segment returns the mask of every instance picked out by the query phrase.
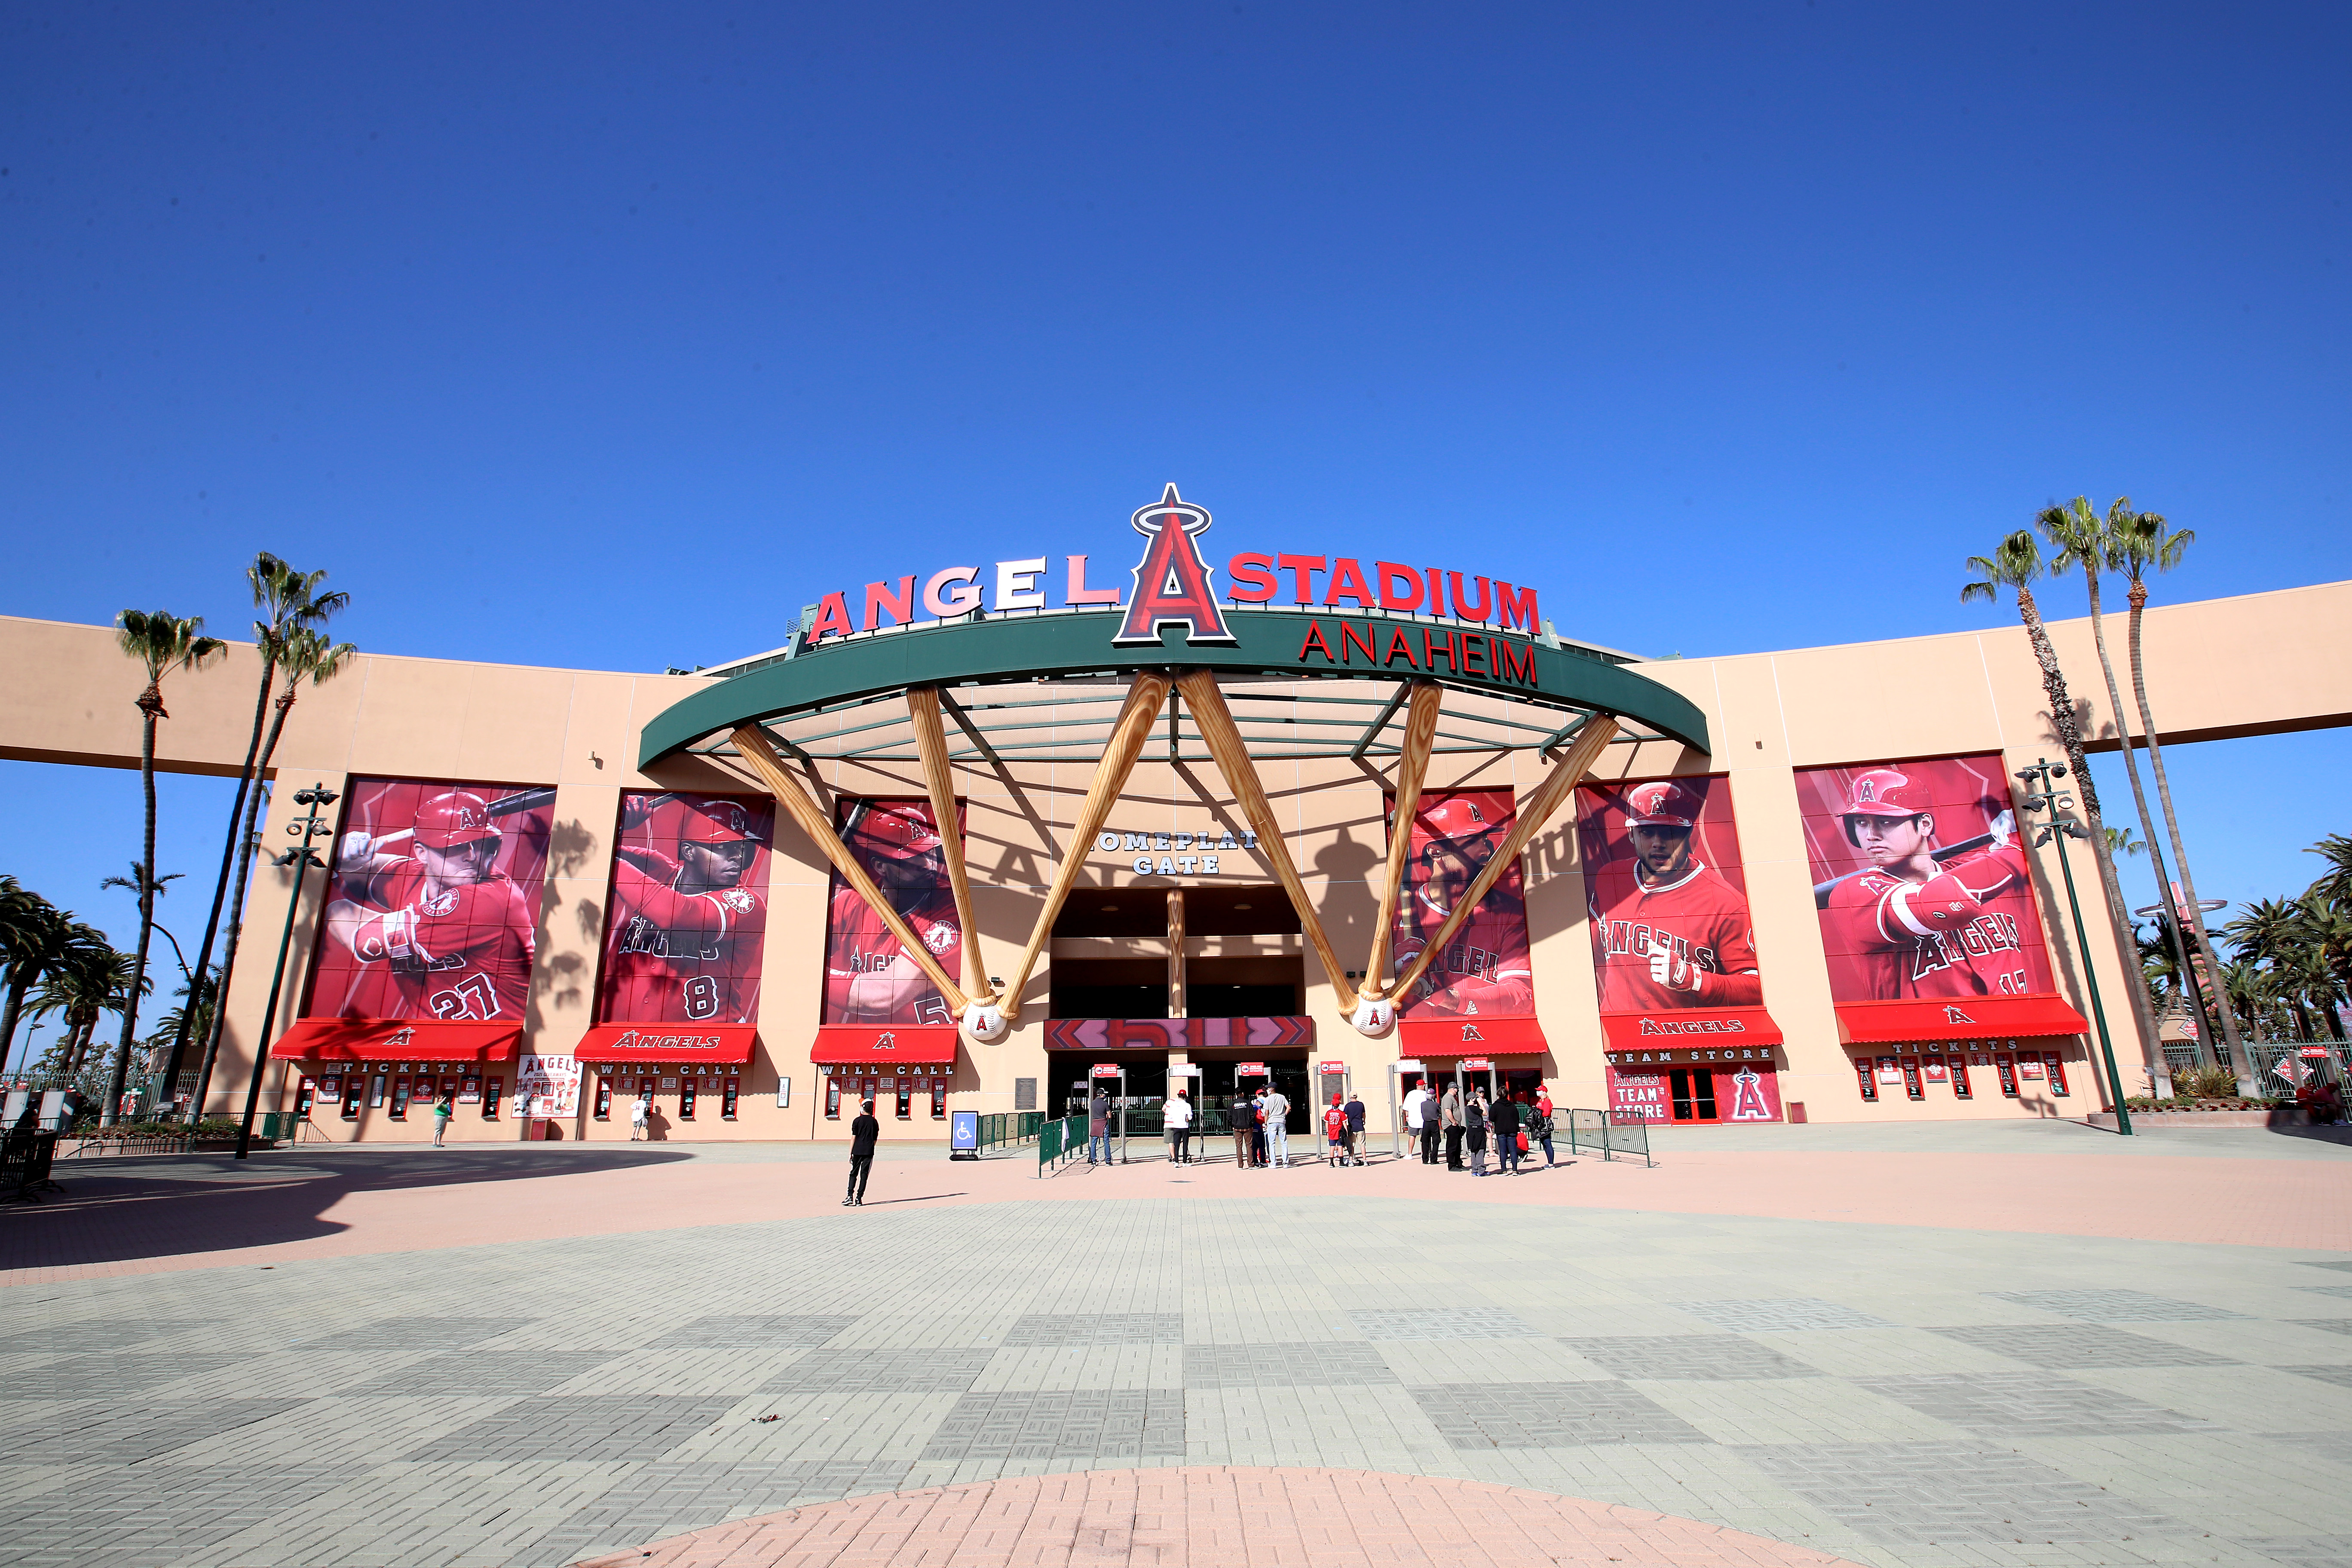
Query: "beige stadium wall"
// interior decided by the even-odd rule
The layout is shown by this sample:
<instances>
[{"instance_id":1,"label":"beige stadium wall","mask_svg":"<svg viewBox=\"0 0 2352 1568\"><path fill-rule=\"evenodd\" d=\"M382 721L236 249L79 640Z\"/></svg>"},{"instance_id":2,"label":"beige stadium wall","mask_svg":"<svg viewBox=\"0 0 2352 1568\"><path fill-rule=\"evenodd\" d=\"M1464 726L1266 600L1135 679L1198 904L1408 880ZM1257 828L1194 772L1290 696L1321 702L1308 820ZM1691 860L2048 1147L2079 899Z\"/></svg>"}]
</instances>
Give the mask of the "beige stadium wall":
<instances>
[{"instance_id":1,"label":"beige stadium wall","mask_svg":"<svg viewBox=\"0 0 2352 1568\"><path fill-rule=\"evenodd\" d=\"M1999 751L2014 769L2060 752L2025 634L2011 621L1979 632L1635 666L1703 708L1717 751L1710 757L1666 743L1613 746L1595 772L1611 779L1723 773L1732 790L1769 1007L1787 1036L1780 1087L1816 1121L2082 1113L2098 1103L2097 1080L2079 1078L2068 1102L1860 1100L1838 1037L1804 853L1793 769ZM634 788L750 789L711 764L681 759L650 778L633 768L641 727L703 680L364 655L336 682L302 693L278 750L266 844L287 846L294 789L316 782L344 794L353 775L555 784L557 794L527 1038L541 1055L574 1048L590 1023L620 795ZM2352 721L2352 583L2152 608L2146 626L2150 691L2168 742L2286 731ZM772 864L759 1055L744 1078L741 1120L721 1123L713 1109L677 1138L827 1138L807 1050L817 1013L828 872L814 844L780 822ZM0 757L121 767L138 765L138 678L102 627L0 617ZM1084 766L1023 769L1012 787L988 769L961 769L984 960L1000 975L1015 959L1087 778ZM1343 962L1359 965L1369 944L1382 834L1381 788L1359 769L1273 762L1261 770ZM1538 1005L1562 1103L1606 1103L1594 983L1570 813L1532 844L1526 863ZM241 645L220 666L171 679L156 754L159 769L234 776L248 735L257 663ZM290 873L257 869L210 1109L241 1104ZM959 1109L1011 1110L1014 1078L1048 1076L1042 1040L1046 986L1044 965L1026 989L1022 1026L998 1047L964 1047L950 1103ZM1113 814L1114 829L1239 816L1213 768L1145 761ZM2143 1056L2126 999L2126 973L2088 854L2079 846L2074 868L2127 1092L2140 1090ZM1306 966L1319 1058L1346 1060L1384 1131L1386 1077L1396 1042L1362 1040L1339 1019L1332 986L1308 953ZM2054 622L2051 631L2094 744L2111 750L2116 733L2086 621ZM2052 848L2034 851L2044 931L2063 993L2090 1012ZM1438 760L1430 784L1528 785L1541 770L1527 756ZM825 766L826 784L845 795L920 795L913 766ZM322 878L309 879L276 1034L299 1008ZM429 1118L393 1124L368 1111L359 1136L425 1139ZM459 1115L452 1137L512 1140L517 1127ZM885 1118L885 1137L941 1137L920 1110L909 1124ZM583 1115L566 1137L625 1138L625 1126L590 1121ZM1106 859L1089 884L1119 886L1136 879ZM1194 939L1193 951L1232 951L1243 939ZM1298 950L1298 939L1255 938L1255 951ZM2128 797L2103 802L2111 822L2130 820ZM778 1074L793 1078L791 1108L775 1106ZM280 1102L281 1073L269 1069L263 1103ZM2108 618L2111 650L2122 658L2123 617ZM352 1132L331 1117L317 1123L330 1138Z\"/></svg>"}]
</instances>

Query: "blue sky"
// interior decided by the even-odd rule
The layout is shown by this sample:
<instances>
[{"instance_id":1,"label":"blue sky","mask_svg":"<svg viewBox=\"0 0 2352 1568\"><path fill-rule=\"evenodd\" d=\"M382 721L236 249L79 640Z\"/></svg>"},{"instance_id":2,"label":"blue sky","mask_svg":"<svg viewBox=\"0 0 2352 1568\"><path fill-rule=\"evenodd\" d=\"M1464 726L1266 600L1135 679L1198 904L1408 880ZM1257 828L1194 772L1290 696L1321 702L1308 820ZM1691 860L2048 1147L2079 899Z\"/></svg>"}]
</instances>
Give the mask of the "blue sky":
<instances>
[{"instance_id":1,"label":"blue sky","mask_svg":"<svg viewBox=\"0 0 2352 1568\"><path fill-rule=\"evenodd\" d=\"M2347 438L2347 13L2340 7L1395 6L568 7L69 6L30 0L0 15L0 612L100 623L130 604L246 622L237 567L260 547L330 570L357 601L341 633L377 651L623 668L709 662L779 643L784 616L821 590L964 560L1084 551L1125 563L1127 514L1171 479L1218 515L1218 542L1440 563L1537 584L1562 632L1649 653L1741 651L1994 624L2009 612L1958 605L1959 563L2053 498L2126 491L2200 537L2161 597L2207 596L2352 576ZM2333 783L2305 821L2212 835L2252 889L2340 818ZM2269 743L2314 778L2341 780L2352 751L2335 734ZM22 828L0 836L0 858L67 881L95 879ZM85 788L5 770L20 802Z\"/></svg>"}]
</instances>

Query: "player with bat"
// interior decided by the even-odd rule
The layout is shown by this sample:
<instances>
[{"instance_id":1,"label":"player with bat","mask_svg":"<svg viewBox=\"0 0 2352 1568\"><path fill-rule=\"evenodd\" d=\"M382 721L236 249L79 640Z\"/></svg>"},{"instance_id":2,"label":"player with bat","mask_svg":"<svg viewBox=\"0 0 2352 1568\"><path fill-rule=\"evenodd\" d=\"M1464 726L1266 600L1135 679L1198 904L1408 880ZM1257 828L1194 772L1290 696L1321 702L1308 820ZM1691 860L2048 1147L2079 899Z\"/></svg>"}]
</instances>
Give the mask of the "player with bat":
<instances>
[{"instance_id":1,"label":"player with bat","mask_svg":"<svg viewBox=\"0 0 2352 1568\"><path fill-rule=\"evenodd\" d=\"M828 928L824 1018L832 1024L954 1025L946 1002L864 899L835 874ZM961 966L961 935L945 866L943 845L926 804L912 802L858 802L841 835L914 933L950 975Z\"/></svg>"},{"instance_id":2,"label":"player with bat","mask_svg":"<svg viewBox=\"0 0 2352 1568\"><path fill-rule=\"evenodd\" d=\"M742 804L732 799L630 795L623 798L623 841L616 849L614 942L608 963L604 1016L607 1022L743 1024L756 1021L765 912L764 898L746 882L761 849L764 827ZM625 837L650 823L664 807L675 808L676 854Z\"/></svg>"},{"instance_id":3,"label":"player with bat","mask_svg":"<svg viewBox=\"0 0 2352 1568\"><path fill-rule=\"evenodd\" d=\"M398 1017L520 1022L524 1016L535 950L535 917L519 887L495 868L504 837L493 819L531 810L552 800L552 789L520 791L490 803L470 790L450 789L426 798L417 809L412 827L373 837L364 831L348 832L339 843L326 932L364 966L383 965L399 996L386 1015Z\"/></svg>"},{"instance_id":4,"label":"player with bat","mask_svg":"<svg viewBox=\"0 0 2352 1568\"><path fill-rule=\"evenodd\" d=\"M1664 781L1634 785L1622 798L1631 857L1599 866L1589 876L1590 901L1601 1012L1609 1013L1761 1005L1761 980L1747 902L1740 893L1693 853L1693 838L1702 807L1701 796L1686 784Z\"/></svg>"},{"instance_id":5,"label":"player with bat","mask_svg":"<svg viewBox=\"0 0 2352 1568\"><path fill-rule=\"evenodd\" d=\"M1848 843L1861 851L1870 865L1815 888L1824 940L1832 953L1853 954L1865 975L1869 1000L2020 994L2031 989L2016 912L1994 905L2025 883L2029 869L2014 837L2014 816L2005 805L1991 816L1989 834L1942 849L1935 845L1937 827L1927 786L1896 769L1877 767L1856 774L1840 816Z\"/></svg>"}]
</instances>

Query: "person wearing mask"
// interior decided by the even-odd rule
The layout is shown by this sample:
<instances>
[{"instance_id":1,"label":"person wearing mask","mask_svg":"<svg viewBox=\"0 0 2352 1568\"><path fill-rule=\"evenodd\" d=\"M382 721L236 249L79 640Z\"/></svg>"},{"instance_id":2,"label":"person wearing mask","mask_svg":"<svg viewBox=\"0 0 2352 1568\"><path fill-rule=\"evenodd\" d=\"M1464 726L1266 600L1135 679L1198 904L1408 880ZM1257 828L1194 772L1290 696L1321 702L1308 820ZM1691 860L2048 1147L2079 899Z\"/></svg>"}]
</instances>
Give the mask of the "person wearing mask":
<instances>
[{"instance_id":1,"label":"person wearing mask","mask_svg":"<svg viewBox=\"0 0 2352 1568\"><path fill-rule=\"evenodd\" d=\"M1464 1170L1463 1152L1465 1133L1464 1100L1460 1086L1458 1082L1448 1086L1441 1102L1441 1117L1445 1142L1446 1167L1450 1173Z\"/></svg>"},{"instance_id":2,"label":"person wearing mask","mask_svg":"<svg viewBox=\"0 0 2352 1568\"><path fill-rule=\"evenodd\" d=\"M1192 1110L1185 1091L1180 1088L1163 1104L1163 1124L1171 1147L1171 1163L1191 1164L1190 1147Z\"/></svg>"},{"instance_id":3,"label":"person wearing mask","mask_svg":"<svg viewBox=\"0 0 2352 1568\"><path fill-rule=\"evenodd\" d=\"M1518 1174L1521 1153L1519 1146L1521 1106L1507 1094L1493 1104L1489 1119L1497 1156L1497 1173Z\"/></svg>"},{"instance_id":4,"label":"person wearing mask","mask_svg":"<svg viewBox=\"0 0 2352 1568\"><path fill-rule=\"evenodd\" d=\"M1289 1103L1277 1089L1269 1087L1261 1100L1272 1164L1284 1168L1289 1168L1286 1140L1286 1121L1289 1110Z\"/></svg>"},{"instance_id":5,"label":"person wearing mask","mask_svg":"<svg viewBox=\"0 0 2352 1568\"><path fill-rule=\"evenodd\" d=\"M1531 1140L1540 1144L1546 1157L1546 1169L1555 1168L1553 1104L1547 1089L1539 1087L1528 1130Z\"/></svg>"},{"instance_id":6,"label":"person wearing mask","mask_svg":"<svg viewBox=\"0 0 2352 1568\"><path fill-rule=\"evenodd\" d=\"M1097 1080L1092 1089L1087 1107L1089 1141L1088 1149L1088 1165L1110 1163L1109 1126L1110 1100Z\"/></svg>"},{"instance_id":7,"label":"person wearing mask","mask_svg":"<svg viewBox=\"0 0 2352 1568\"><path fill-rule=\"evenodd\" d=\"M853 1121L848 1185L843 1206L862 1206L865 1193L878 1138L879 1125L874 1112L874 1100L861 1101L860 1114Z\"/></svg>"},{"instance_id":8,"label":"person wearing mask","mask_svg":"<svg viewBox=\"0 0 2352 1568\"><path fill-rule=\"evenodd\" d=\"M1475 1178L1487 1174L1485 1168L1488 1132L1487 1109L1483 1091L1473 1089L1466 1098L1464 1109L1465 1142L1470 1154L1470 1167Z\"/></svg>"},{"instance_id":9,"label":"person wearing mask","mask_svg":"<svg viewBox=\"0 0 2352 1568\"><path fill-rule=\"evenodd\" d=\"M1349 1130L1349 1146L1353 1163L1359 1166L1365 1165L1364 1154L1367 1110L1360 1097L1350 1092L1345 1109Z\"/></svg>"}]
</instances>

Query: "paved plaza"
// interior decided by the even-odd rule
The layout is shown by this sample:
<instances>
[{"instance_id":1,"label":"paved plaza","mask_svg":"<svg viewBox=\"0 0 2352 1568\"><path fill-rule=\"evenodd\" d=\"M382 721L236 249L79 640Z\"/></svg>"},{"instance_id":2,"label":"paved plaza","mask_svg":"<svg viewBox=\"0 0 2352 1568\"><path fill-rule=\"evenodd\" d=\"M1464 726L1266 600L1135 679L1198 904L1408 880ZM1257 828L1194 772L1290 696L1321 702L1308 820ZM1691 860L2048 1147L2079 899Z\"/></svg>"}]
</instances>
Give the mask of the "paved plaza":
<instances>
[{"instance_id":1,"label":"paved plaza","mask_svg":"<svg viewBox=\"0 0 2352 1568\"><path fill-rule=\"evenodd\" d=\"M0 1215L12 1355L0 1475L0 1562L34 1564L562 1564L599 1557L646 1563L1601 1562L1949 1564L2198 1563L2302 1568L2352 1563L2352 1148L2324 1138L2182 1133L2126 1142L2069 1125L1776 1130L1662 1138L1657 1169L1597 1163L1484 1183L1408 1163L1264 1173L1153 1163L1036 1179L1029 1157L951 1164L929 1148L885 1157L866 1210L839 1208L837 1151L680 1146L277 1151L248 1164L194 1158L66 1167L50 1204ZM1921 1220L1885 1221L1907 1196Z\"/></svg>"}]
</instances>

